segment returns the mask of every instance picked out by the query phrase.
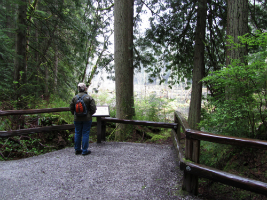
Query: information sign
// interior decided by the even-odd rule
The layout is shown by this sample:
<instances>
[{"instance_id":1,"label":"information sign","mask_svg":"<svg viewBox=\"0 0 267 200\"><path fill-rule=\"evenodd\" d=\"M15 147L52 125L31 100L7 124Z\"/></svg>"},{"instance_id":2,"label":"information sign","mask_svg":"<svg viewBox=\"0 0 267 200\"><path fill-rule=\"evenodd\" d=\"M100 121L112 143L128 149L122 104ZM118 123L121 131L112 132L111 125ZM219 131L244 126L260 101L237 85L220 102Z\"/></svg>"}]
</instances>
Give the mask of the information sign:
<instances>
[{"instance_id":1,"label":"information sign","mask_svg":"<svg viewBox=\"0 0 267 200\"><path fill-rule=\"evenodd\" d=\"M93 117L110 117L110 115L109 106L96 106L97 109L95 115L94 113Z\"/></svg>"}]
</instances>

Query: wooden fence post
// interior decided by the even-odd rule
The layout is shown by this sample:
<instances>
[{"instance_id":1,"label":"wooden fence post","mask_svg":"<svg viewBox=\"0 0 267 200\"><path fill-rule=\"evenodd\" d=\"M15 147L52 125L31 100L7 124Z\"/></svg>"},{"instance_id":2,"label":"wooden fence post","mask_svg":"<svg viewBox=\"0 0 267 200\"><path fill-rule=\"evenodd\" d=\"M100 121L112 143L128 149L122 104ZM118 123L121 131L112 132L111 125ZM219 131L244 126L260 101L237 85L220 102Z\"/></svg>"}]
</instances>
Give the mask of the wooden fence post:
<instances>
[{"instance_id":1,"label":"wooden fence post","mask_svg":"<svg viewBox=\"0 0 267 200\"><path fill-rule=\"evenodd\" d=\"M196 163L199 163L200 147L200 141L198 140L194 140L187 137L186 138L185 157L185 159L192 161ZM191 171L191 167L187 166L184 172L183 189L195 195L199 194L198 193L198 176L187 173ZM191 131L190 130L186 130L186 135L187 133L187 131Z\"/></svg>"},{"instance_id":2,"label":"wooden fence post","mask_svg":"<svg viewBox=\"0 0 267 200\"><path fill-rule=\"evenodd\" d=\"M102 124L101 131L101 135L102 141L107 141L105 140L106 134L106 121L103 121L102 119L105 117L101 118L101 121L102 121L101 124Z\"/></svg>"},{"instance_id":3,"label":"wooden fence post","mask_svg":"<svg viewBox=\"0 0 267 200\"><path fill-rule=\"evenodd\" d=\"M174 111L174 123L177 123L177 127L176 132L179 144L180 146L181 134L181 126L177 117Z\"/></svg>"},{"instance_id":4,"label":"wooden fence post","mask_svg":"<svg viewBox=\"0 0 267 200\"><path fill-rule=\"evenodd\" d=\"M102 127L102 122L101 117L97 117L97 143L101 143L101 139Z\"/></svg>"}]
</instances>

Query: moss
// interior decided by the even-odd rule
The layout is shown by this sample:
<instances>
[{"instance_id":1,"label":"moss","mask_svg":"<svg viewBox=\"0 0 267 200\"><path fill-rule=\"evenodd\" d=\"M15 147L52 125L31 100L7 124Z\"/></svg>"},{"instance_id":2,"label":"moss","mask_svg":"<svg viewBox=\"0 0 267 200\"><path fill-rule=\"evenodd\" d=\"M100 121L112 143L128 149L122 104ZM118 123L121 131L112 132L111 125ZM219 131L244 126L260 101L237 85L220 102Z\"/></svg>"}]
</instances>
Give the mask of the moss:
<instances>
[{"instance_id":1,"label":"moss","mask_svg":"<svg viewBox=\"0 0 267 200\"><path fill-rule=\"evenodd\" d=\"M164 140L168 138L169 137L161 135L157 135L153 134L155 135L151 138L152 143L153 142L160 140Z\"/></svg>"}]
</instances>

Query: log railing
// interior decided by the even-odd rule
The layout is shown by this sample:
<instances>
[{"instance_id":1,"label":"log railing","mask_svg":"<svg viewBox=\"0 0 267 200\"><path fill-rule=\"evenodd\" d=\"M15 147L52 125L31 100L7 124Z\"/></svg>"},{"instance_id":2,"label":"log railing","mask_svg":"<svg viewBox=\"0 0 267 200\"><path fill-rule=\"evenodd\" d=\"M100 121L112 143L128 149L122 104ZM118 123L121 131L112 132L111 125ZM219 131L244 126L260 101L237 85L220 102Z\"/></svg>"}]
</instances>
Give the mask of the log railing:
<instances>
[{"instance_id":1,"label":"log railing","mask_svg":"<svg viewBox=\"0 0 267 200\"><path fill-rule=\"evenodd\" d=\"M187 122L178 111L174 111L174 123L168 123L144 121L132 120L126 120L114 118L97 117L97 123L93 123L93 125L97 125L97 143L101 143L101 140L105 140L106 123L110 122L128 124L149 126L165 128L172 128L172 136L175 147L177 151L180 164L180 169L184 171L183 182L183 189L196 195L198 192L198 177L206 178L229 185L261 194L267 195L267 183L262 182L239 176L199 164L200 148L200 140L224 144L229 144L239 146L244 146L251 148L267 149L267 141L256 140L236 137L230 137L202 132L202 131L191 130ZM48 131L74 129L74 124L70 125L64 125L45 127L6 131L0 131L0 137L9 137L19 135ZM52 108L50 109L20 110L0 111L0 116L30 114L69 111L69 108ZM185 136L184 140L186 141L182 145L182 131Z\"/></svg>"},{"instance_id":2,"label":"log railing","mask_svg":"<svg viewBox=\"0 0 267 200\"><path fill-rule=\"evenodd\" d=\"M261 194L267 195L267 183L262 182L229 173L213 168L199 164L200 148L200 140L218 143L223 144L227 144L239 146L244 146L250 148L267 149L267 141L243 138L223 136L224 135L217 135L200 131L191 130L186 121L178 111L176 111L174 117L174 121L178 123L178 127L177 132L173 132L173 139L175 146L177 150L180 163L180 169L184 171L183 184L183 189L187 191L196 195L198 191L198 177L202 177L236 187L243 189ZM185 152L184 154L181 145L181 127L185 135Z\"/></svg>"},{"instance_id":3,"label":"log railing","mask_svg":"<svg viewBox=\"0 0 267 200\"><path fill-rule=\"evenodd\" d=\"M10 137L14 136L25 135L35 133L46 132L60 130L68 130L73 129L75 128L73 124L67 124L65 125L59 125L43 127L33 128L24 129L16 130L4 131L0 131L0 137ZM0 117L4 116L13 115L20 115L31 114L50 113L61 112L65 111L69 111L71 110L67 107L63 107L65 108L56 108L38 109L18 110L12 110L0 111ZM93 121L92 126L96 126L96 122L94 122Z\"/></svg>"}]
</instances>

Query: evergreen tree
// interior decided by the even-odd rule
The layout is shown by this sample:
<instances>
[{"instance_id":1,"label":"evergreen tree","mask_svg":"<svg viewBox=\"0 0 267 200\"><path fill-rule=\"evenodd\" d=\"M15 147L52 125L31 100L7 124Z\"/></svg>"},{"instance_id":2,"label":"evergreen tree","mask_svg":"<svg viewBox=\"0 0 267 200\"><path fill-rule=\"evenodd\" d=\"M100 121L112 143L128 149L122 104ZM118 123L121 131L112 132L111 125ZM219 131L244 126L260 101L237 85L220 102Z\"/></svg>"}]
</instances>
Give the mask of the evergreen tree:
<instances>
[{"instance_id":1,"label":"evergreen tree","mask_svg":"<svg viewBox=\"0 0 267 200\"><path fill-rule=\"evenodd\" d=\"M202 84L201 80L204 76L205 66L204 56L205 46L205 31L206 27L207 5L207 1L205 0L199 0L198 3L197 22L195 34L195 40L194 61L193 73L192 84L192 88L190 104L189 111L188 121L190 128L197 130L199 130L198 123L200 122L201 116L202 91Z\"/></svg>"},{"instance_id":2,"label":"evergreen tree","mask_svg":"<svg viewBox=\"0 0 267 200\"><path fill-rule=\"evenodd\" d=\"M134 70L133 65L133 6L134 8L133 0L124 0L126 1L115 0L114 15L114 36L115 46L114 50L115 66L115 72L116 94L116 117L120 119L132 119L134 113L133 106L134 108L133 89L133 74ZM116 138L123 141L126 137L130 130L128 125L120 125L116 133Z\"/></svg>"},{"instance_id":3,"label":"evergreen tree","mask_svg":"<svg viewBox=\"0 0 267 200\"><path fill-rule=\"evenodd\" d=\"M108 45L108 37L113 32L110 28L111 16L110 10L106 13L102 12L96 15L97 10L107 6L109 2L104 0L94 1L77 0L73 1L49 0L36 0L27 2L6 0L1 2L1 12L0 16L1 20L1 42L0 46L1 50L1 63L0 68L4 73L0 75L3 76L0 86L4 95L1 95L1 100L12 99L18 102L33 100L42 96L48 99L50 95L55 93L66 98L68 93L76 89L77 82L85 80L86 69L88 65L92 65L94 59L98 57L98 66L105 67L113 58L110 52L104 53ZM99 36L105 38L104 42L98 39ZM100 57L99 49L103 50ZM15 13L17 7L19 15ZM27 107L27 104L21 107Z\"/></svg>"}]
</instances>

